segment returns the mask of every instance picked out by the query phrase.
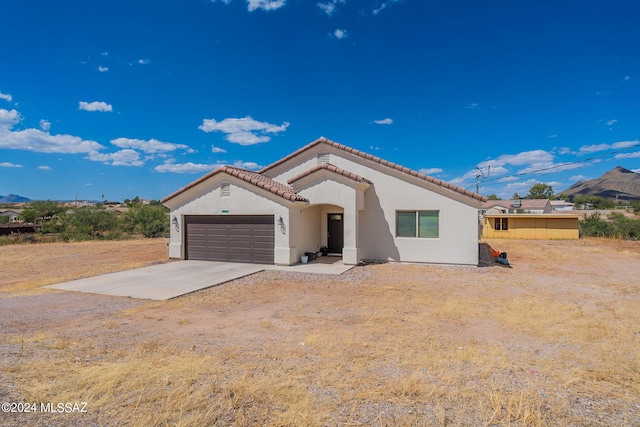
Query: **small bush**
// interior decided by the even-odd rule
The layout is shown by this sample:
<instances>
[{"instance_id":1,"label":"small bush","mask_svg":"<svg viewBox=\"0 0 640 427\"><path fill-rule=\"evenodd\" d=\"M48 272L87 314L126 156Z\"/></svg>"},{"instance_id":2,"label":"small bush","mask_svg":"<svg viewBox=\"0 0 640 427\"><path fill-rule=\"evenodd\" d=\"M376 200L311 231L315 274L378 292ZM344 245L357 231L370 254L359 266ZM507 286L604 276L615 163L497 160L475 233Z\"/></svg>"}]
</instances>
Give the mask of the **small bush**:
<instances>
[{"instance_id":1,"label":"small bush","mask_svg":"<svg viewBox=\"0 0 640 427\"><path fill-rule=\"evenodd\" d=\"M635 219L629 218L620 213L612 213L608 220L602 218L601 214L597 212L587 216L580 222L580 237L596 237L617 238L635 240L640 239L640 219Z\"/></svg>"}]
</instances>

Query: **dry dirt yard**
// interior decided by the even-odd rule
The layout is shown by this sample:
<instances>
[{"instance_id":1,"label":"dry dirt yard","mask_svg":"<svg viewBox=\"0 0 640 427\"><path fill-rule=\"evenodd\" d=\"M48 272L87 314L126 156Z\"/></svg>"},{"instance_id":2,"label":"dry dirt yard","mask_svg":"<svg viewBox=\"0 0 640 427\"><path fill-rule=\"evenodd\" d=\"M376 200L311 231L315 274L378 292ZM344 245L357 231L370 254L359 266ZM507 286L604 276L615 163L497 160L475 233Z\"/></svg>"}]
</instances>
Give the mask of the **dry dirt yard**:
<instances>
[{"instance_id":1,"label":"dry dirt yard","mask_svg":"<svg viewBox=\"0 0 640 427\"><path fill-rule=\"evenodd\" d=\"M162 239L118 242L0 246L0 402L16 403L9 410L31 410L27 413L0 412L1 426L166 426L632 426L640 425L640 242L588 239L576 241L488 241L491 246L507 253L513 268L393 264L361 265L340 276L264 272L169 301L156 302L42 289L45 284L166 261L166 248Z\"/></svg>"}]
</instances>

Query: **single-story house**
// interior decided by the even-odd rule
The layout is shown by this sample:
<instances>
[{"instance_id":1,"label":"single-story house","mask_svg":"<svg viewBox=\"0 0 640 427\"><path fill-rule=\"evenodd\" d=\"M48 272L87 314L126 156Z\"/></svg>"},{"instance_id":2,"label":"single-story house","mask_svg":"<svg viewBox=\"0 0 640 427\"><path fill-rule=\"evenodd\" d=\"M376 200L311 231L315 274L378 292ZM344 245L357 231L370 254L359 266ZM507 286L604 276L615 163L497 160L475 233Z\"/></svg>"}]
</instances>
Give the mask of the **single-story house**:
<instances>
[{"instance_id":1,"label":"single-story house","mask_svg":"<svg viewBox=\"0 0 640 427\"><path fill-rule=\"evenodd\" d=\"M21 209L0 209L0 216L5 216L9 218L9 222L16 222L18 219L23 210Z\"/></svg>"},{"instance_id":2,"label":"single-story house","mask_svg":"<svg viewBox=\"0 0 640 427\"><path fill-rule=\"evenodd\" d=\"M479 229L478 210L487 197L327 139L323 137L256 172L225 165L194 181L163 199L162 203L170 209L171 230L168 255L172 258L246 262L286 265L297 264L306 252L317 252L324 245L330 253L341 254L344 264L355 264L365 260L396 261L477 265Z\"/></svg>"},{"instance_id":3,"label":"single-story house","mask_svg":"<svg viewBox=\"0 0 640 427\"><path fill-rule=\"evenodd\" d=\"M534 239L579 239L579 215L571 214L516 214L494 213L486 213L483 218L483 229L482 234L484 238Z\"/></svg>"},{"instance_id":4,"label":"single-story house","mask_svg":"<svg viewBox=\"0 0 640 427\"><path fill-rule=\"evenodd\" d=\"M517 199L513 200L489 200L483 203L481 210L482 213L494 213L498 212L503 213L523 213L534 214L551 213L553 210L551 202L549 199Z\"/></svg>"},{"instance_id":5,"label":"single-story house","mask_svg":"<svg viewBox=\"0 0 640 427\"><path fill-rule=\"evenodd\" d=\"M573 211L574 209L574 204L566 201L564 200L552 200L550 201L553 211Z\"/></svg>"}]
</instances>

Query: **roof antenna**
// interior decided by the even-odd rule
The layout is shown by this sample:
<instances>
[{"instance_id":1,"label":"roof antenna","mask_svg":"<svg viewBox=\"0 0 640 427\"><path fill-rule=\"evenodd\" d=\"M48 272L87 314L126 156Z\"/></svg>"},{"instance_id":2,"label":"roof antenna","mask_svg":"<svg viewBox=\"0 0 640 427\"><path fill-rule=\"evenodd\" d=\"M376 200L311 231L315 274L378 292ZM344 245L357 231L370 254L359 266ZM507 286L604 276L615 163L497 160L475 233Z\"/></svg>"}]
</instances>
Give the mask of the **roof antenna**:
<instances>
[{"instance_id":1,"label":"roof antenna","mask_svg":"<svg viewBox=\"0 0 640 427\"><path fill-rule=\"evenodd\" d=\"M476 193L479 194L479 185L480 181L483 181L487 179L490 175L490 165L489 165L487 170L487 174L485 175L484 171L478 167L476 165L475 169L477 169L476 176L475 175L476 181Z\"/></svg>"}]
</instances>

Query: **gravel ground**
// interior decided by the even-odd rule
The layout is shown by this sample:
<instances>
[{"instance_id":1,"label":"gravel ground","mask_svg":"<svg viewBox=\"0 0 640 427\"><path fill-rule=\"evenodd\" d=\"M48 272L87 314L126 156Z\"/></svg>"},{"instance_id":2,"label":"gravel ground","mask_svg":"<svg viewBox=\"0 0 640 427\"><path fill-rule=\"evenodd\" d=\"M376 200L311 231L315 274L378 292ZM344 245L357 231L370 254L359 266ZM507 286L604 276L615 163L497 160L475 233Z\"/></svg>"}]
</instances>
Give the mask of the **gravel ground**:
<instances>
[{"instance_id":1,"label":"gravel ground","mask_svg":"<svg viewBox=\"0 0 640 427\"><path fill-rule=\"evenodd\" d=\"M368 328L384 331L386 326L370 320L390 316L386 329L390 334L433 310L432 323L425 323L418 341L460 352L476 347L488 352L498 346L509 354L507 368L490 374L492 383L507 385L504 391L537 388L548 403L541 413L562 414L568 425L610 426L640 425L639 369L629 362L636 354L622 355L617 365L626 377L612 370L610 378L598 376L598 360L590 358L592 349L577 342L547 339L544 331L537 334L506 328L490 316L471 312L481 306L498 309L511 301L542 301L583 310L587 320L597 318L625 331L620 312L636 320L640 309L640 242L583 240L579 241L491 241L490 245L508 253L513 269L492 266L488 268L402 264L376 264L357 267L340 276L266 271L169 301L160 302L40 289L3 291L0 285L0 402L22 402L30 394L16 374L16 367L26 362L55 360L62 346L71 366L91 366L116 360L119 354L132 354L141 344L158 343L177 352L189 350L206 355L219 355L232 348L246 349L246 354L264 358L261 348L304 350L302 363L315 364L323 360L314 352L322 349L304 342L317 333L334 333L337 338L360 334ZM485 387L488 379L470 371L459 385L443 385L443 397L438 400L408 403L404 400L383 399L363 402L356 408L339 384L309 387L316 399L331 407L331 420L323 425L338 425L349 420L355 425L485 425L477 405L466 406L447 400L446 393L454 395L464 388ZM91 409L87 414L0 414L0 426L121 425L123 418L111 418L114 408L109 411ZM373 374L390 382L407 375L406 369L387 358L369 364ZM640 350L640 328L634 337L622 342L605 332L594 331L593 348L603 340ZM82 252L90 261L96 258L85 245L80 251L72 251L77 274L83 276ZM143 246L138 248L148 264L163 261L164 249L156 242L158 256L153 260ZM559 425L564 423L522 424L522 420L502 418L488 425ZM4 273L28 282L28 269ZM380 335L364 345L386 343L391 338ZM567 363L567 354L586 362L588 366ZM467 317L455 307L467 301L470 313ZM136 251L122 251L129 263ZM12 281L13 289L22 285L19 280ZM549 331L563 325L548 324ZM117 265L117 254L110 254ZM437 376L427 378L437 383ZM288 358L285 350L279 357ZM226 421L233 422L232 412Z\"/></svg>"}]
</instances>

